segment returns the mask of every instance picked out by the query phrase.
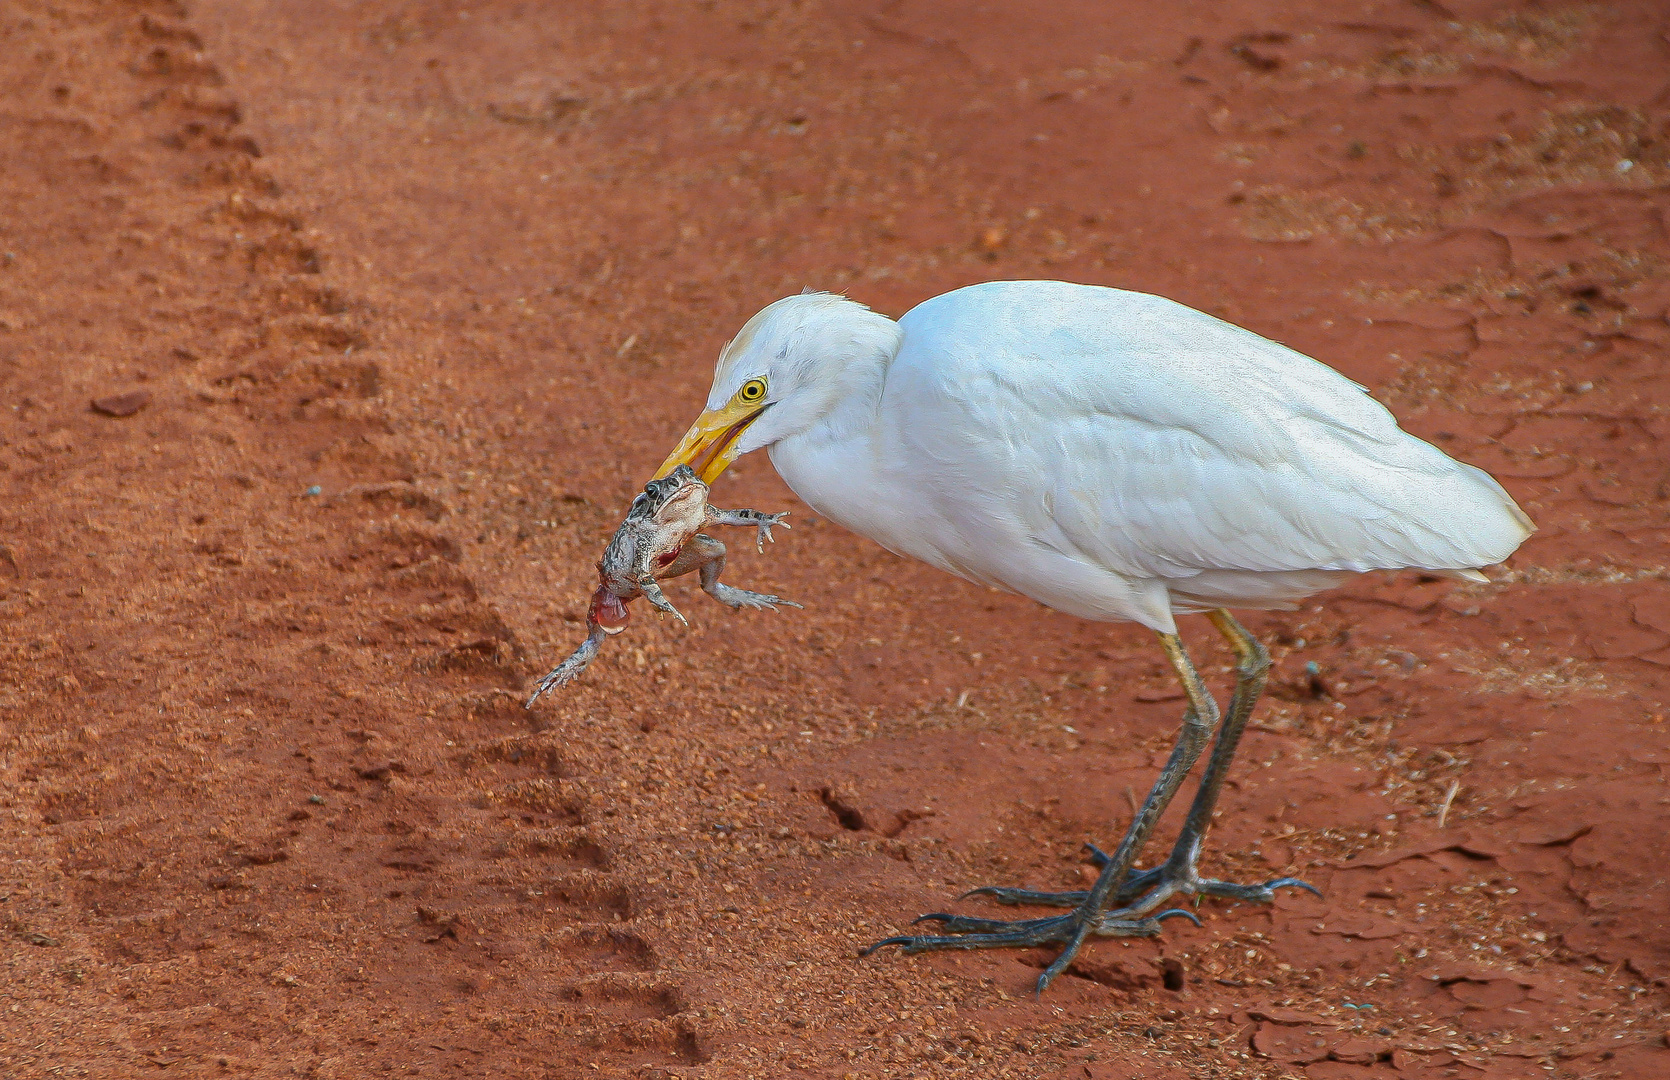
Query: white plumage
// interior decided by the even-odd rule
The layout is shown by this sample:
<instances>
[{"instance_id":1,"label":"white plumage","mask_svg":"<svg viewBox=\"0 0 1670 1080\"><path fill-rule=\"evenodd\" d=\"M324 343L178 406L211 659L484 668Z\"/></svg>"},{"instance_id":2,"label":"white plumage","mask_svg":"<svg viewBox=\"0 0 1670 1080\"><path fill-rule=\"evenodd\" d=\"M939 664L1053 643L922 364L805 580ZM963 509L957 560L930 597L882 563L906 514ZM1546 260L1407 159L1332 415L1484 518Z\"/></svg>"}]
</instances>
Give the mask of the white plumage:
<instances>
[{"instance_id":1,"label":"white plumage","mask_svg":"<svg viewBox=\"0 0 1670 1080\"><path fill-rule=\"evenodd\" d=\"M1157 296L1059 282L1017 281L970 286L926 301L895 323L851 301L821 293L786 298L757 315L722 358L709 407L717 410L748 377L766 376L771 407L739 435L738 454L764 444L783 479L816 511L892 549L976 582L1012 589L1069 614L1175 630L1172 614L1221 607L1281 608L1363 570L1410 568L1462 574L1506 559L1533 527L1493 478L1408 434L1359 386L1323 364L1244 329Z\"/></svg>"},{"instance_id":2,"label":"white plumage","mask_svg":"<svg viewBox=\"0 0 1670 1080\"><path fill-rule=\"evenodd\" d=\"M1268 653L1225 608L1283 608L1366 570L1416 568L1468 579L1510 555L1534 528L1495 479L1407 433L1360 387L1328 367L1256 334L1160 297L1046 280L975 285L926 301L895 322L841 297L812 293L777 301L752 318L721 356L706 410L661 469L689 463L709 483L739 454L764 447L789 486L816 511L889 548L975 582L1006 588L1088 619L1140 622L1156 631L1189 700L1176 749L1090 891L1049 893L1001 886L974 890L1002 902L1072 907L1071 915L1009 922L938 913L942 934L887 938L907 951L1061 944L1062 952L1039 979L1040 990L1066 967L1088 936L1151 936L1166 915L1194 915L1158 907L1178 893L1269 902L1278 888L1313 888L1291 877L1252 886L1202 878L1195 867L1227 770L1271 664ZM1175 613L1204 612L1238 655L1235 691L1223 717L1176 634ZM1167 861L1140 873L1133 862L1214 731L1218 738L1189 813Z\"/></svg>"}]
</instances>

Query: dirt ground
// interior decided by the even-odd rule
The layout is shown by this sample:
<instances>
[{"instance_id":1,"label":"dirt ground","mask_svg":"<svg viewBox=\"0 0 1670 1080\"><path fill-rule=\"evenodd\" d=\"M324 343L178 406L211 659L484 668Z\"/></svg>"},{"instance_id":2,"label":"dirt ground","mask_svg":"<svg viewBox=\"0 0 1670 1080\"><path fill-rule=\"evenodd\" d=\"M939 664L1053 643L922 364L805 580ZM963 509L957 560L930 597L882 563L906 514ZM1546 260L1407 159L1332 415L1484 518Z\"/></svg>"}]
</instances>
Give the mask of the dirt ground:
<instances>
[{"instance_id":1,"label":"dirt ground","mask_svg":"<svg viewBox=\"0 0 1670 1080\"><path fill-rule=\"evenodd\" d=\"M1586 4L1379 0L1147 4L839 0L541 3L512 0L0 0L0 956L0 1072L9 1077L995 1077L1102 1080L1238 1077L1668 1077L1670 741L1670 15L1659 0ZM1173 739L1181 705L1146 630L1084 623L903 561L810 515L761 460L746 459L716 486L717 503L794 510L794 529L762 558L740 543L727 579L802 600L806 611L733 615L674 585L690 629L643 617L573 686L523 711L526 686L579 642L595 559L628 500L698 411L718 348L761 305L804 286L841 290L891 315L953 286L998 277L1054 277L1162 292L1295 346L1363 381L1416 433L1499 476L1541 528L1488 586L1373 576L1294 613L1250 616L1279 659L1208 846L1209 870L1245 880L1295 872L1324 889L1261 908L1207 901L1155 941L1095 943L1041 1001L1029 992L1046 952L856 958L866 944L991 883L1057 887L1084 879L1083 840L1114 842ZM1192 618L1183 630L1222 687L1229 657Z\"/></svg>"}]
</instances>

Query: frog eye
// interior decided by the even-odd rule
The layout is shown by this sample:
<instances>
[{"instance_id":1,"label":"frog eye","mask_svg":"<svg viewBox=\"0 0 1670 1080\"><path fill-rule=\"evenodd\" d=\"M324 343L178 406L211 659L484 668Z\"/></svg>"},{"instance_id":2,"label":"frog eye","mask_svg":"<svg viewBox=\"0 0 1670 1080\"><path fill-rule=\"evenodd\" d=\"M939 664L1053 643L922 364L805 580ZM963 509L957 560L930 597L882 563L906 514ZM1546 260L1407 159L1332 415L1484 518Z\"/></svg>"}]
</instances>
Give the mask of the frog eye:
<instances>
[{"instance_id":1,"label":"frog eye","mask_svg":"<svg viewBox=\"0 0 1670 1080\"><path fill-rule=\"evenodd\" d=\"M737 393L738 400L745 403L756 403L763 399L767 390L766 380L762 378L754 378L745 383Z\"/></svg>"}]
</instances>

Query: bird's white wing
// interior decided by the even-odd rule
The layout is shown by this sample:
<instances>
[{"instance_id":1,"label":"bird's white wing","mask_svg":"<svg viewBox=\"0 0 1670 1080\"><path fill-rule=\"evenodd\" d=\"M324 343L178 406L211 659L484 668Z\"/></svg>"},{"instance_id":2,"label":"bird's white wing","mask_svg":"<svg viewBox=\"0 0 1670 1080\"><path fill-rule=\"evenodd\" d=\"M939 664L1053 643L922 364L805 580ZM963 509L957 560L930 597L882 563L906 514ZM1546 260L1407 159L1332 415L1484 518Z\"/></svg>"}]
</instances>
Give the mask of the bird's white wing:
<instances>
[{"instance_id":1,"label":"bird's white wing","mask_svg":"<svg viewBox=\"0 0 1670 1080\"><path fill-rule=\"evenodd\" d=\"M1358 386L1324 365L1253 333L1158 297L1061 283L1013 282L970 287L924 303L901 320L906 341L889 375L881 413L909 419L889 436L942 517L959 523L971 552L996 517L1029 542L1126 577L1180 578L1208 570L1283 571L1401 568L1462 569L1498 563L1527 536L1532 526L1492 477L1399 430L1393 417Z\"/></svg>"}]
</instances>

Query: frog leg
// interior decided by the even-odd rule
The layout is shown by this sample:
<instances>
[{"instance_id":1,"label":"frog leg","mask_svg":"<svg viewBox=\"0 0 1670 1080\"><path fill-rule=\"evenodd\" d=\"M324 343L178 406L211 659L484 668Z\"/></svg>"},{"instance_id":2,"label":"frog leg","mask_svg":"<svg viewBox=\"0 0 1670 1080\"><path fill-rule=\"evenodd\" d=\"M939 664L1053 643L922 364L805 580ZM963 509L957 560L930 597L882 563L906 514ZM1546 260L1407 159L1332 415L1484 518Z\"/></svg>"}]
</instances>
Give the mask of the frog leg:
<instances>
[{"instance_id":1,"label":"frog leg","mask_svg":"<svg viewBox=\"0 0 1670 1080\"><path fill-rule=\"evenodd\" d=\"M771 514L751 509L721 510L710 505L708 509L708 519L709 523L743 527L752 526L757 528L756 542L757 550L763 553L763 546L766 541L776 542L770 530L777 525L790 530L790 525L782 520L791 512L787 511Z\"/></svg>"},{"instance_id":2,"label":"frog leg","mask_svg":"<svg viewBox=\"0 0 1670 1080\"><path fill-rule=\"evenodd\" d=\"M681 622L688 626L688 622L680 612L668 600L652 576L646 574L637 581L639 588L643 594L656 609L673 615L679 618Z\"/></svg>"},{"instance_id":3,"label":"frog leg","mask_svg":"<svg viewBox=\"0 0 1670 1080\"><path fill-rule=\"evenodd\" d=\"M701 586L712 598L735 609L750 608L775 610L778 604L799 608L803 606L773 595L753 592L724 584L719 579L724 568L726 549L724 543L702 534L696 534L686 545L685 552L695 550L698 554ZM684 557L683 553L674 563L675 567Z\"/></svg>"},{"instance_id":4,"label":"frog leg","mask_svg":"<svg viewBox=\"0 0 1670 1080\"><path fill-rule=\"evenodd\" d=\"M655 570L654 577L658 580L666 580L682 576L700 569L716 557L722 558L725 552L724 544L697 533L684 543L670 563Z\"/></svg>"},{"instance_id":5,"label":"frog leg","mask_svg":"<svg viewBox=\"0 0 1670 1080\"><path fill-rule=\"evenodd\" d=\"M603 628L594 624L590 634L572 654L537 683L532 694L525 703L525 707L531 709L535 701L547 690L565 685L583 671L598 652L602 643L608 635Z\"/></svg>"},{"instance_id":6,"label":"frog leg","mask_svg":"<svg viewBox=\"0 0 1670 1080\"><path fill-rule=\"evenodd\" d=\"M565 685L581 673L597 654L603 641L608 637L621 633L630 624L630 614L625 602L604 586L600 586L594 594L587 615L588 636L570 656L540 680L524 707L531 708L536 700L549 689Z\"/></svg>"}]
</instances>

